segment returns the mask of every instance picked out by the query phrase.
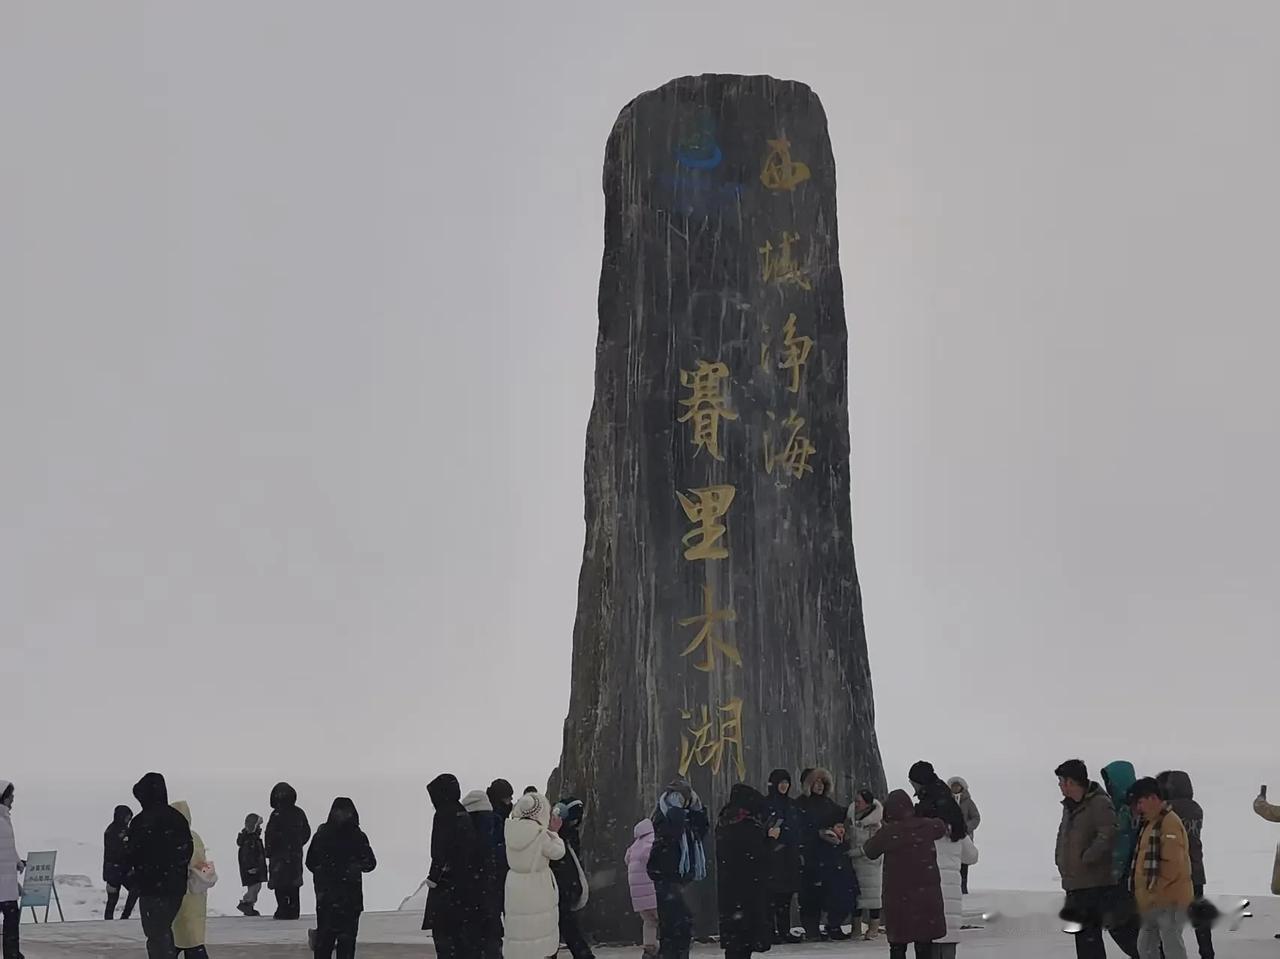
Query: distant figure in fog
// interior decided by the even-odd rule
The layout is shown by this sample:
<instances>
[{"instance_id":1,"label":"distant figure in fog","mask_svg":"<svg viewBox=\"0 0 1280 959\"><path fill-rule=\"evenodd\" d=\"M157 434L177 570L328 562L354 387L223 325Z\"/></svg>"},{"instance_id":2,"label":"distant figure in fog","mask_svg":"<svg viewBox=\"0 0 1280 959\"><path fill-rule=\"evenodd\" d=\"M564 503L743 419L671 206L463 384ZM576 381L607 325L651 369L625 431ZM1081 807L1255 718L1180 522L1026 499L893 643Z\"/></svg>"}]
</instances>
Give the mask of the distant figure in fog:
<instances>
[{"instance_id":1,"label":"distant figure in fog","mask_svg":"<svg viewBox=\"0 0 1280 959\"><path fill-rule=\"evenodd\" d=\"M237 836L238 862L241 883L246 889L237 908L246 916L253 917L261 916L256 907L262 885L268 878L266 854L262 834L262 817L255 813L246 815L244 827Z\"/></svg>"},{"instance_id":2,"label":"distant figure in fog","mask_svg":"<svg viewBox=\"0 0 1280 959\"><path fill-rule=\"evenodd\" d=\"M265 851L268 862L268 886L274 891L277 903L274 918L278 920L297 920L300 915L300 893L304 876L304 848L311 837L311 828L303 810L298 807L296 789L282 781L273 788L270 797L271 813L265 832Z\"/></svg>"},{"instance_id":3,"label":"distant figure in fog","mask_svg":"<svg viewBox=\"0 0 1280 959\"><path fill-rule=\"evenodd\" d=\"M202 869L208 862L206 847L197 832L191 831L193 850L189 865L188 886L173 926L175 949L189 959L209 959L206 947L207 917L207 894L211 884L201 881ZM172 806L189 825L192 821L189 805L184 801L175 801Z\"/></svg>"},{"instance_id":4,"label":"distant figure in fog","mask_svg":"<svg viewBox=\"0 0 1280 959\"><path fill-rule=\"evenodd\" d=\"M149 772L134 786L133 794L142 807L130 824L127 841L129 873L127 883L130 891L137 894L149 959L174 959L176 952L173 925L188 890L189 873L194 851L194 843L188 820L169 804L167 786L161 773Z\"/></svg>"},{"instance_id":5,"label":"distant figure in fog","mask_svg":"<svg viewBox=\"0 0 1280 959\"><path fill-rule=\"evenodd\" d=\"M131 807L120 805L115 808L112 822L104 832L103 880L106 886L107 894L104 919L108 921L114 920L121 889L125 887L128 871L127 837L129 825L133 817ZM128 891L125 906L120 918L126 920L130 918L138 899L136 892Z\"/></svg>"},{"instance_id":6,"label":"distant figure in fog","mask_svg":"<svg viewBox=\"0 0 1280 959\"><path fill-rule=\"evenodd\" d=\"M970 837L976 837L976 832L981 822L981 815L978 808L971 795L967 781L961 777L953 777L948 780L948 784L962 813ZM969 865L962 864L960 873L961 879L961 895L969 895L968 881Z\"/></svg>"},{"instance_id":7,"label":"distant figure in fog","mask_svg":"<svg viewBox=\"0 0 1280 959\"><path fill-rule=\"evenodd\" d=\"M333 959L335 947L338 959L354 959L360 919L364 906L362 887L363 875L376 869L376 858L366 835L360 827L359 813L351 799L339 796L334 801L327 821L319 827L307 853L306 868L312 873L316 897L317 919L314 953L315 959Z\"/></svg>"}]
</instances>

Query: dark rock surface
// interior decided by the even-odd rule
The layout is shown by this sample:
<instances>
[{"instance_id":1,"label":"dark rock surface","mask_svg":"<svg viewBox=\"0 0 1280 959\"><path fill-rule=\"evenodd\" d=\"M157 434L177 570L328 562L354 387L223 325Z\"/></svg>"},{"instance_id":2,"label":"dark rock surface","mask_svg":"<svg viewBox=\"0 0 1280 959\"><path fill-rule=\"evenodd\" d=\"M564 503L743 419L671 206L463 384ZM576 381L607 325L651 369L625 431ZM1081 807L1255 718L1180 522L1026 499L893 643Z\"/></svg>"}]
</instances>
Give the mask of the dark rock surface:
<instances>
[{"instance_id":1,"label":"dark rock surface","mask_svg":"<svg viewBox=\"0 0 1280 959\"><path fill-rule=\"evenodd\" d=\"M617 941L639 936L639 923L631 913L622 858L636 821L652 812L658 786L685 770L714 817L733 782L743 779L762 789L772 767L800 768L819 765L832 769L840 802L849 801L856 786L884 787L851 528L846 333L838 255L835 168L822 105L805 84L762 77L708 75L679 79L637 98L622 111L608 141L603 181L606 210L594 405L588 426L585 469L586 533L563 754L550 788L586 801L583 849L594 892L583 921L602 940ZM700 932L715 931L714 888L709 880L697 894Z\"/></svg>"}]
</instances>

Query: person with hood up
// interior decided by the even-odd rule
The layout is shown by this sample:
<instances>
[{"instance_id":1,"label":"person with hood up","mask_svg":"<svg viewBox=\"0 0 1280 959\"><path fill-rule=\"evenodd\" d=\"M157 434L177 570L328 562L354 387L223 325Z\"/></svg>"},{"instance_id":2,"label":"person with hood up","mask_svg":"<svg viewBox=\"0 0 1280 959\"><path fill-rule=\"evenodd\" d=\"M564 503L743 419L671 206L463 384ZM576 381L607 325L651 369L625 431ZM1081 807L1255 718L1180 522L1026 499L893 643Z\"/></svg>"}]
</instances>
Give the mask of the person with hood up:
<instances>
[{"instance_id":1,"label":"person with hood up","mask_svg":"<svg viewBox=\"0 0 1280 959\"><path fill-rule=\"evenodd\" d=\"M659 956L663 959L688 959L693 933L693 916L684 895L685 885L707 878L706 859L703 841L710 827L709 819L700 798L686 779L678 778L661 790L652 819L654 826L654 841L647 867L649 877L654 881L659 917Z\"/></svg>"},{"instance_id":2,"label":"person with hood up","mask_svg":"<svg viewBox=\"0 0 1280 959\"><path fill-rule=\"evenodd\" d=\"M556 955L559 945L559 895L550 865L565 856L565 844L551 827L551 804L537 792L523 794L504 825L505 841L509 870L506 878L504 904L504 959L546 959Z\"/></svg>"},{"instance_id":3,"label":"person with hood up","mask_svg":"<svg viewBox=\"0 0 1280 959\"><path fill-rule=\"evenodd\" d=\"M933 959L954 959L960 939L960 932L963 921L962 867L978 862L978 851L969 833L957 824L949 828L948 834L936 841L936 854L943 896L946 925L946 935L934 943Z\"/></svg>"},{"instance_id":4,"label":"person with hood up","mask_svg":"<svg viewBox=\"0 0 1280 959\"><path fill-rule=\"evenodd\" d=\"M557 831L566 848L566 855L550 865L557 883L559 895L559 924L560 936L574 959L593 959L592 949L581 931L576 913L588 904L589 886L581 860L581 847L580 830L585 810L583 802L572 797L568 797L555 804L552 818L561 823Z\"/></svg>"},{"instance_id":5,"label":"person with hood up","mask_svg":"<svg viewBox=\"0 0 1280 959\"><path fill-rule=\"evenodd\" d=\"M311 837L311 828L305 813L297 804L297 791L288 783L280 782L272 790L270 796L271 813L265 832L265 851L268 861L268 886L275 894L277 905L274 918L278 920L297 920L300 916L300 892L304 879L304 848Z\"/></svg>"},{"instance_id":6,"label":"person with hood up","mask_svg":"<svg viewBox=\"0 0 1280 959\"><path fill-rule=\"evenodd\" d=\"M651 959L657 955L658 926L657 898L653 881L648 876L647 867L654 840L654 830L652 820L646 818L637 823L633 830L633 841L623 857L627 868L629 888L633 909L642 921L642 944L644 958Z\"/></svg>"},{"instance_id":7,"label":"person with hood up","mask_svg":"<svg viewBox=\"0 0 1280 959\"><path fill-rule=\"evenodd\" d=\"M1194 899L1203 899L1206 882L1203 854L1202 836L1204 813L1199 803L1195 801L1192 781L1187 771L1171 770L1160 773L1156 779L1165 797L1185 828L1188 840ZM1200 959L1214 959L1215 952L1212 940L1211 923L1196 923L1195 932Z\"/></svg>"},{"instance_id":8,"label":"person with hood up","mask_svg":"<svg viewBox=\"0 0 1280 959\"><path fill-rule=\"evenodd\" d=\"M914 810L918 817L940 819L947 824L949 833L955 834L959 828L967 830L963 813L952 790L936 773L932 763L920 761L910 767L909 778L917 799Z\"/></svg>"},{"instance_id":9,"label":"person with hood up","mask_svg":"<svg viewBox=\"0 0 1280 959\"><path fill-rule=\"evenodd\" d=\"M1076 758L1063 763L1055 770L1062 799L1063 812L1057 835L1055 860L1066 896L1062 917L1081 926L1074 939L1078 959L1105 959L1106 953L1102 933L1104 918L1112 893L1112 864L1116 835L1116 816L1110 799L1097 783L1090 781L1086 765Z\"/></svg>"},{"instance_id":10,"label":"person with hood up","mask_svg":"<svg viewBox=\"0 0 1280 959\"><path fill-rule=\"evenodd\" d=\"M190 959L207 959L206 939L207 925L207 897L209 885L194 879L189 878L186 892L173 925L174 944L176 951ZM191 830L193 849L189 864L189 874L194 871L200 874L208 863L206 847L198 833ZM190 826L192 820L189 805L184 801L175 801L171 805Z\"/></svg>"},{"instance_id":11,"label":"person with hood up","mask_svg":"<svg viewBox=\"0 0 1280 959\"><path fill-rule=\"evenodd\" d=\"M103 879L107 892L104 920L113 921L121 890L125 885L128 872L127 838L129 825L133 817L132 809L125 805L119 805L114 809L113 821L104 832ZM124 909L119 918L129 920L138 899L137 893L130 891L127 895Z\"/></svg>"},{"instance_id":12,"label":"person with hood up","mask_svg":"<svg viewBox=\"0 0 1280 959\"><path fill-rule=\"evenodd\" d=\"M502 898L503 886L499 884L498 853L498 834L501 830L501 823L496 821L492 805L486 792L474 789L462 798L462 805L470 818L477 842L476 859L476 873L479 884L480 902L472 937L478 945L482 959L502 959Z\"/></svg>"},{"instance_id":13,"label":"person with hood up","mask_svg":"<svg viewBox=\"0 0 1280 959\"><path fill-rule=\"evenodd\" d=\"M801 887L802 827L792 792L791 774L787 770L776 769L769 776L766 802L768 809L768 835L771 841L771 852L769 873L770 903L774 928L773 942L777 944L792 944L801 942L801 938L792 934L792 900Z\"/></svg>"},{"instance_id":14,"label":"person with hood up","mask_svg":"<svg viewBox=\"0 0 1280 959\"><path fill-rule=\"evenodd\" d=\"M188 890L188 878L195 848L189 822L180 812L169 805L167 787L164 777L157 772L149 772L134 786L133 793L142 808L130 823L127 840L129 874L127 884L130 891L137 894L149 959L173 959L177 952L173 926Z\"/></svg>"},{"instance_id":15,"label":"person with hood up","mask_svg":"<svg viewBox=\"0 0 1280 959\"><path fill-rule=\"evenodd\" d=\"M25 866L18 854L11 816L12 808L15 798L15 786L8 781L0 780L0 924L0 948L3 959L21 959L20 944L21 894L17 875Z\"/></svg>"},{"instance_id":16,"label":"person with hood up","mask_svg":"<svg viewBox=\"0 0 1280 959\"><path fill-rule=\"evenodd\" d=\"M802 824L804 853L800 902L801 919L807 940L817 941L823 938L842 942L851 938L842 928L843 923L856 909L857 891L846 831L846 809L835 801L833 777L826 769L817 768L809 771L803 782L804 793L797 804ZM821 924L825 914L825 929Z\"/></svg>"},{"instance_id":17,"label":"person with hood up","mask_svg":"<svg viewBox=\"0 0 1280 959\"><path fill-rule=\"evenodd\" d=\"M358 811L350 797L336 797L327 820L319 826L308 850L305 865L312 874L316 897L317 923L314 950L314 959L333 959L335 947L338 959L354 959L361 915L364 909L363 876L376 868L377 861L367 836L361 828Z\"/></svg>"},{"instance_id":18,"label":"person with hood up","mask_svg":"<svg viewBox=\"0 0 1280 959\"><path fill-rule=\"evenodd\" d=\"M429 888L422 929L431 931L438 959L471 959L479 954L483 888L481 850L470 816L462 805L460 784L455 776L444 772L426 786L434 811L431 839L431 861L428 877Z\"/></svg>"},{"instance_id":19,"label":"person with hood up","mask_svg":"<svg viewBox=\"0 0 1280 959\"><path fill-rule=\"evenodd\" d=\"M933 959L934 941L946 937L947 930L940 874L938 868L936 842L948 834L947 824L938 819L921 817L914 812L911 799L904 790L894 790L884 802L885 824L865 843L864 852L871 859L883 858L883 916L891 959L906 959L908 944L914 944L916 959Z\"/></svg>"},{"instance_id":20,"label":"person with hood up","mask_svg":"<svg viewBox=\"0 0 1280 959\"><path fill-rule=\"evenodd\" d=\"M1102 769L1101 776L1116 815L1116 834L1112 863L1112 874L1114 885L1103 908L1103 921L1108 933L1116 944L1129 959L1138 959L1137 943L1140 923L1133 895L1129 888L1129 871L1132 860L1132 853L1138 837L1138 822L1129 803L1129 791L1137 780L1136 770L1131 762L1114 760Z\"/></svg>"},{"instance_id":21,"label":"person with hood up","mask_svg":"<svg viewBox=\"0 0 1280 959\"><path fill-rule=\"evenodd\" d=\"M865 851L866 843L883 827L884 807L869 789L862 789L857 794L848 812L851 857L858 886L858 914L854 916L853 933L855 937L860 933L862 919L866 919L866 931L863 937L867 942L876 939L880 932L883 897L882 872L883 864L881 860L868 858Z\"/></svg>"},{"instance_id":22,"label":"person with hood up","mask_svg":"<svg viewBox=\"0 0 1280 959\"><path fill-rule=\"evenodd\" d=\"M978 808L971 796L967 781L961 777L952 777L947 781L955 799L961 810L968 832L969 836L974 837L981 822L981 816ZM962 863L961 870L961 895L969 895L968 879L969 866Z\"/></svg>"},{"instance_id":23,"label":"person with hood up","mask_svg":"<svg viewBox=\"0 0 1280 959\"><path fill-rule=\"evenodd\" d=\"M770 950L774 931L770 908L769 871L771 863L771 841L766 829L767 806L763 795L749 785L738 783L732 787L728 801L719 814L716 829L717 884L720 944L727 959L748 959L752 954Z\"/></svg>"},{"instance_id":24,"label":"person with hood up","mask_svg":"<svg viewBox=\"0 0 1280 959\"><path fill-rule=\"evenodd\" d=\"M1132 886L1142 924L1138 939L1139 956L1143 959L1187 959L1183 934L1187 919L1187 911L1194 900L1188 837L1182 822L1163 797L1159 784L1152 777L1137 780L1129 793L1130 800L1141 815L1143 822L1130 873Z\"/></svg>"},{"instance_id":25,"label":"person with hood up","mask_svg":"<svg viewBox=\"0 0 1280 959\"><path fill-rule=\"evenodd\" d=\"M262 885L268 878L266 854L262 834L262 817L255 813L251 813L246 816L244 826L237 838L239 875L245 892L237 907L242 914L249 917L261 916L256 907Z\"/></svg>"}]
</instances>

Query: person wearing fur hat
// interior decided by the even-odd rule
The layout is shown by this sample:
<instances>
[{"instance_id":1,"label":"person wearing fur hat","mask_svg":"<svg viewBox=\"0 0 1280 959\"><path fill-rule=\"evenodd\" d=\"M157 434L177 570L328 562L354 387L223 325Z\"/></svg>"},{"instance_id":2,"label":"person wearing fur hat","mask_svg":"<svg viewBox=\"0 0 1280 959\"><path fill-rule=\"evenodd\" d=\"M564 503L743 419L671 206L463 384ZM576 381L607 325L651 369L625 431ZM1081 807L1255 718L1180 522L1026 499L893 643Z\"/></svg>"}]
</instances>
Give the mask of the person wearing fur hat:
<instances>
[{"instance_id":1,"label":"person wearing fur hat","mask_svg":"<svg viewBox=\"0 0 1280 959\"><path fill-rule=\"evenodd\" d=\"M128 870L128 859L127 842L128 828L133 816L130 806L120 805L115 808L112 822L104 832L103 880L107 890L107 898L104 917L106 921L114 920L121 888L125 886ZM131 891L127 894L125 907L119 918L129 920L138 900L137 893Z\"/></svg>"},{"instance_id":2,"label":"person wearing fur hat","mask_svg":"<svg viewBox=\"0 0 1280 959\"><path fill-rule=\"evenodd\" d=\"M947 782L960 808L970 836L974 838L981 822L981 814L970 793L969 785L963 777L952 777ZM961 895L969 895L968 881L969 865L961 865Z\"/></svg>"},{"instance_id":3,"label":"person wearing fur hat","mask_svg":"<svg viewBox=\"0 0 1280 959\"><path fill-rule=\"evenodd\" d=\"M791 774L787 770L777 769L770 774L766 799L768 810L768 833L771 843L769 878L770 904L774 927L773 943L782 944L798 943L802 939L792 934L792 902L801 885L802 829L792 790Z\"/></svg>"},{"instance_id":4,"label":"person wearing fur hat","mask_svg":"<svg viewBox=\"0 0 1280 959\"><path fill-rule=\"evenodd\" d=\"M688 959L693 935L693 916L684 895L685 885L707 878L706 859L703 841L710 827L709 819L700 798L686 779L678 778L660 791L652 818L655 836L647 866L648 875L654 882L659 915L659 956L663 959Z\"/></svg>"},{"instance_id":5,"label":"person wearing fur hat","mask_svg":"<svg viewBox=\"0 0 1280 959\"><path fill-rule=\"evenodd\" d=\"M865 851L866 843L883 827L884 807L869 789L862 789L857 794L848 814L850 827L850 853L859 890L858 901L859 912L854 918L853 935L859 935L862 920L866 921L865 941L875 940L880 933L882 901L882 860L868 857Z\"/></svg>"},{"instance_id":6,"label":"person wearing fur hat","mask_svg":"<svg viewBox=\"0 0 1280 959\"><path fill-rule=\"evenodd\" d=\"M504 824L505 840L509 869L505 884L504 913L505 934L503 959L547 959L557 954L559 943L559 918L558 893L550 864L566 856L565 844L551 826L551 804L542 796L535 792L523 794Z\"/></svg>"},{"instance_id":7,"label":"person wearing fur hat","mask_svg":"<svg viewBox=\"0 0 1280 959\"><path fill-rule=\"evenodd\" d=\"M833 777L826 769L816 768L809 772L803 783L804 793L797 803L802 822L804 853L800 899L801 918L807 940L817 941L824 938L841 942L852 937L841 926L855 909L857 896L856 881L848 851L846 808L835 801ZM825 929L821 924L825 913Z\"/></svg>"},{"instance_id":8,"label":"person wearing fur hat","mask_svg":"<svg viewBox=\"0 0 1280 959\"><path fill-rule=\"evenodd\" d=\"M576 913L588 903L589 887L582 863L580 832L585 810L582 801L572 797L565 797L553 807L553 819L560 823L557 831L566 848L566 856L552 863L552 871L557 883L559 894L559 924L560 936L574 959L594 959L592 950L580 928Z\"/></svg>"},{"instance_id":9,"label":"person wearing fur hat","mask_svg":"<svg viewBox=\"0 0 1280 959\"><path fill-rule=\"evenodd\" d=\"M262 885L267 880L267 864L262 833L263 820L261 816L255 813L246 815L244 827L237 836L238 862L241 883L246 889L237 907L244 916L256 917L261 915L256 906Z\"/></svg>"},{"instance_id":10,"label":"person wearing fur hat","mask_svg":"<svg viewBox=\"0 0 1280 959\"><path fill-rule=\"evenodd\" d=\"M752 954L770 950L774 932L769 903L769 874L771 854L771 841L767 829L768 807L762 794L746 784L738 783L732 787L729 799L719 815L716 828L717 885L720 944L726 959L748 959Z\"/></svg>"}]
</instances>

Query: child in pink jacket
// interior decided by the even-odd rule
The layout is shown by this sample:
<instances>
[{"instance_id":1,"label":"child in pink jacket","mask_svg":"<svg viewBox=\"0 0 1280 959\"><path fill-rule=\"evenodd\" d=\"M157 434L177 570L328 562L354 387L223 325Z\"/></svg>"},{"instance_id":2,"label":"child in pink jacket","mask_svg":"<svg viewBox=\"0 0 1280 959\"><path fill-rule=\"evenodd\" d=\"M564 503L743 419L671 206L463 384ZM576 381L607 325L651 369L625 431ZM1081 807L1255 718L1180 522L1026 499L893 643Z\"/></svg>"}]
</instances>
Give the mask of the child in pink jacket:
<instances>
[{"instance_id":1,"label":"child in pink jacket","mask_svg":"<svg viewBox=\"0 0 1280 959\"><path fill-rule=\"evenodd\" d=\"M646 957L656 956L658 949L658 913L655 887L647 872L647 866L654 840L654 828L651 819L643 819L634 828L634 841L625 854L630 891L634 910L642 920L643 952Z\"/></svg>"}]
</instances>

